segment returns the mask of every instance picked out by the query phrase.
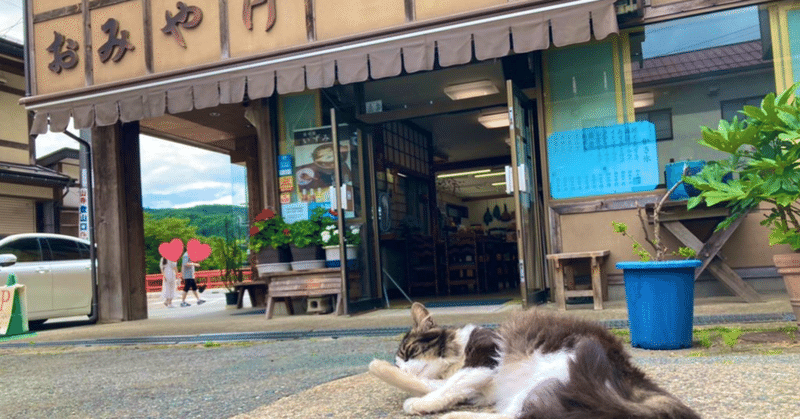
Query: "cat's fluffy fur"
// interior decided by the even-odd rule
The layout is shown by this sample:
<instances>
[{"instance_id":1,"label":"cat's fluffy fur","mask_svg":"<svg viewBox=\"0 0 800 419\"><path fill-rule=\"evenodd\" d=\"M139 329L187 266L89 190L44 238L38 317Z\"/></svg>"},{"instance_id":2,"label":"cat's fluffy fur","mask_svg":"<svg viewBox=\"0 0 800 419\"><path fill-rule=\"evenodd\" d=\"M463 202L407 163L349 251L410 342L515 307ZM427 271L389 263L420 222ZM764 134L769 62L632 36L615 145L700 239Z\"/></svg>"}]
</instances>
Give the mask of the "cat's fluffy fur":
<instances>
[{"instance_id":1,"label":"cat's fluffy fur","mask_svg":"<svg viewBox=\"0 0 800 419\"><path fill-rule=\"evenodd\" d=\"M631 363L620 342L600 325L574 318L534 309L516 314L496 331L470 325L460 328L440 327L432 320L428 311L418 302L411 307L413 327L403 338L396 355L396 366L379 360L370 363L370 372L385 381L415 396L406 400L403 407L408 414L421 414L447 411L459 403L491 405L497 413L451 412L442 418L523 419L558 418L700 419L695 412L647 378L642 371Z\"/></svg>"}]
</instances>

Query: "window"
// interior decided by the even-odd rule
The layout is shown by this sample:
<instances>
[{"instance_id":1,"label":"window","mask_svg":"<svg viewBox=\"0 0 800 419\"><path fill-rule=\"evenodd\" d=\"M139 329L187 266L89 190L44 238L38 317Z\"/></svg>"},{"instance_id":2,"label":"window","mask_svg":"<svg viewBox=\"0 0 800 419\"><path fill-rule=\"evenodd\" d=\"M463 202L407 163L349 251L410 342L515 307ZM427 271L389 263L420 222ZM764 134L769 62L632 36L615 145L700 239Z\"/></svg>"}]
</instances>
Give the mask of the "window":
<instances>
[{"instance_id":1,"label":"window","mask_svg":"<svg viewBox=\"0 0 800 419\"><path fill-rule=\"evenodd\" d=\"M41 261L41 251L38 240L37 238L24 238L13 241L5 245L0 250L0 254L5 254L9 253L14 254L17 258L17 262L37 262Z\"/></svg>"},{"instance_id":2,"label":"window","mask_svg":"<svg viewBox=\"0 0 800 419\"><path fill-rule=\"evenodd\" d=\"M51 254L51 260L56 261L78 260L82 259L79 249L75 241L63 239L50 238L45 240L49 243Z\"/></svg>"},{"instance_id":3,"label":"window","mask_svg":"<svg viewBox=\"0 0 800 419\"><path fill-rule=\"evenodd\" d=\"M78 246L81 255L81 259L89 259L90 257L90 249L89 245L80 242L76 242Z\"/></svg>"},{"instance_id":4,"label":"window","mask_svg":"<svg viewBox=\"0 0 800 419\"><path fill-rule=\"evenodd\" d=\"M738 117L738 120L742 120L747 117L739 112L746 105L760 107L763 96L758 96L746 98L723 101L721 103L721 118L730 122L733 120L734 116Z\"/></svg>"},{"instance_id":5,"label":"window","mask_svg":"<svg viewBox=\"0 0 800 419\"><path fill-rule=\"evenodd\" d=\"M669 140L673 139L672 126L672 109L664 109L662 110L657 110L642 112L637 112L635 116L637 121L649 121L655 125L656 135L656 141Z\"/></svg>"}]
</instances>

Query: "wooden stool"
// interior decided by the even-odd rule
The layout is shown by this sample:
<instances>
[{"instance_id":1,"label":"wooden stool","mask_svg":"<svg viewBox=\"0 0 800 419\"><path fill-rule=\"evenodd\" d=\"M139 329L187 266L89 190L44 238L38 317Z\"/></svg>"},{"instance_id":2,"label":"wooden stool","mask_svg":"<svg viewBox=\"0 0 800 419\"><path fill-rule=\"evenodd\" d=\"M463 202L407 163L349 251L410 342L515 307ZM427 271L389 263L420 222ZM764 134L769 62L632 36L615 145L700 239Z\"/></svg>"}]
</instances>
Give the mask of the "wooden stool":
<instances>
[{"instance_id":1,"label":"wooden stool","mask_svg":"<svg viewBox=\"0 0 800 419\"><path fill-rule=\"evenodd\" d=\"M601 266L604 258L610 254L610 250L601 250L599 251L576 252L568 253L548 254L546 258L554 262L555 275L553 287L554 287L555 300L560 310L566 310L566 298L571 297L593 297L595 311L603 309L603 301L608 298L607 281L605 276L602 272ZM564 289L567 284L574 288L574 276L571 264L578 262L583 259L589 259L591 268L591 278L592 290L584 290Z\"/></svg>"}]
</instances>

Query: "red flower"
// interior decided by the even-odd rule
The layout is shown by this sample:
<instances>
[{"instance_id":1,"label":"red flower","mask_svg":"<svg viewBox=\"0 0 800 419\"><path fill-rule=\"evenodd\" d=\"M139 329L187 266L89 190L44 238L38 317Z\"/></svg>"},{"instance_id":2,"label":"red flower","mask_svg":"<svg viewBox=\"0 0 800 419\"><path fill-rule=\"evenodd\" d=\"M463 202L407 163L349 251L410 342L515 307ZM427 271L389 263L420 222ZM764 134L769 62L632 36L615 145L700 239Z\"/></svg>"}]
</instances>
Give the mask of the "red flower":
<instances>
[{"instance_id":1,"label":"red flower","mask_svg":"<svg viewBox=\"0 0 800 419\"><path fill-rule=\"evenodd\" d=\"M256 226L252 226L249 232L249 233L252 237L253 236L259 233L260 229L260 228Z\"/></svg>"},{"instance_id":2,"label":"red flower","mask_svg":"<svg viewBox=\"0 0 800 419\"><path fill-rule=\"evenodd\" d=\"M327 211L329 212L329 213L334 216L338 216L338 211L331 209Z\"/></svg>"},{"instance_id":3,"label":"red flower","mask_svg":"<svg viewBox=\"0 0 800 419\"><path fill-rule=\"evenodd\" d=\"M284 235L289 236L290 234L290 230L288 229L284 229L283 231Z\"/></svg>"},{"instance_id":4,"label":"red flower","mask_svg":"<svg viewBox=\"0 0 800 419\"><path fill-rule=\"evenodd\" d=\"M273 218L275 214L273 210L267 208L267 209L262 210L262 211L255 219L255 221L262 221L267 220Z\"/></svg>"}]
</instances>

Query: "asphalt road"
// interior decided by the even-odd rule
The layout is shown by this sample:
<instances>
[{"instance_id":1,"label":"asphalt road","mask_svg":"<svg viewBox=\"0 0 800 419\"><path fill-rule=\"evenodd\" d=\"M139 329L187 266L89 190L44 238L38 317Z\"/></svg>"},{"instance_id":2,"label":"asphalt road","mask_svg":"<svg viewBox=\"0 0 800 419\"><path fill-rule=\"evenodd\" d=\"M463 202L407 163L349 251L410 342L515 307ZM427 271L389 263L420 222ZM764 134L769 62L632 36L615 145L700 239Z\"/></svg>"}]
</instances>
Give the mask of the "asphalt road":
<instances>
[{"instance_id":1,"label":"asphalt road","mask_svg":"<svg viewBox=\"0 0 800 419\"><path fill-rule=\"evenodd\" d=\"M345 383L328 402L322 402L302 392L324 383L335 386L339 378L365 373L368 362L375 358L390 360L400 337L356 337L281 341L261 343L107 347L41 347L0 349L0 418L226 418L249 412L256 418L370 418L377 417L402 418L402 395L387 392L384 383L374 382L355 387ZM635 361L658 382L709 418L796 418L800 411L800 354L691 356L690 351L655 351L633 350Z\"/></svg>"}]
</instances>

